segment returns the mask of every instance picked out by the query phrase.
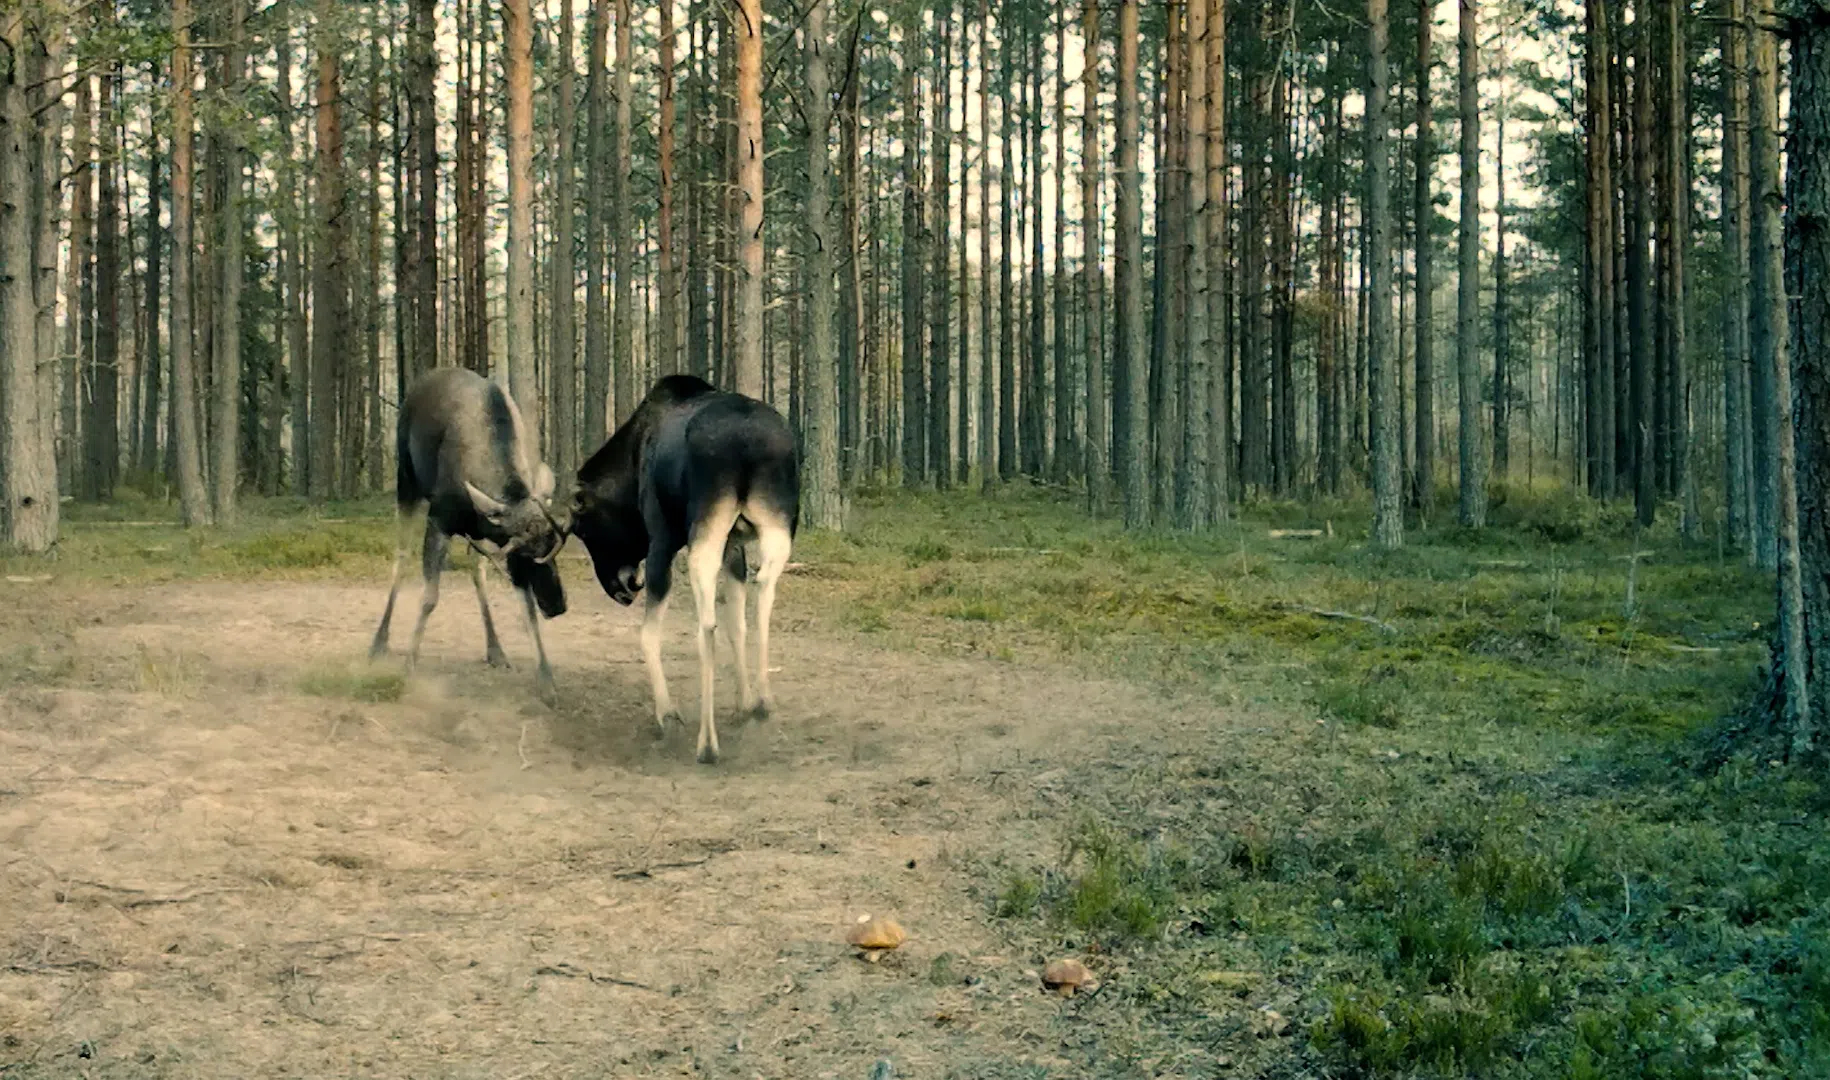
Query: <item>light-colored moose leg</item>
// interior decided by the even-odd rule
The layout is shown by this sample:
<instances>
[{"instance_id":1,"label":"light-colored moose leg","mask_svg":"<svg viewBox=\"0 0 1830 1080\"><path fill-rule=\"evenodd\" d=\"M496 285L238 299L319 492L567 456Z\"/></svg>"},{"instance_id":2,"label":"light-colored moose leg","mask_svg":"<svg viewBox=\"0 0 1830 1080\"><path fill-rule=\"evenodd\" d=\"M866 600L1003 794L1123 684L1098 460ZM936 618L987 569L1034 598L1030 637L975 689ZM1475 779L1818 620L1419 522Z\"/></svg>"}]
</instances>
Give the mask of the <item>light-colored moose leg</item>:
<instances>
[{"instance_id":1,"label":"light-colored moose leg","mask_svg":"<svg viewBox=\"0 0 1830 1080\"><path fill-rule=\"evenodd\" d=\"M697 643L700 663L701 700L697 758L702 765L716 763L720 754L715 723L715 641L717 617L717 583L722 570L725 542L737 515L736 505L728 503L713 508L697 523L688 550L688 570L699 626Z\"/></svg>"},{"instance_id":2,"label":"light-colored moose leg","mask_svg":"<svg viewBox=\"0 0 1830 1080\"><path fill-rule=\"evenodd\" d=\"M424 632L430 616L438 603L440 582L450 538L428 519L422 553L422 573L424 581L420 610L412 638L408 660L408 667L411 671L416 665Z\"/></svg>"},{"instance_id":3,"label":"light-colored moose leg","mask_svg":"<svg viewBox=\"0 0 1830 1080\"><path fill-rule=\"evenodd\" d=\"M740 707L746 715L756 713L757 699L754 693L748 667L747 642L747 582L727 572L721 576L720 601L725 613L720 616L719 623L731 645L735 661Z\"/></svg>"},{"instance_id":4,"label":"light-colored moose leg","mask_svg":"<svg viewBox=\"0 0 1830 1080\"><path fill-rule=\"evenodd\" d=\"M407 509L397 511L395 556L392 571L389 596L371 645L370 656L371 660L380 658L388 653L391 620L400 586L408 548L409 530L413 521L413 513Z\"/></svg>"},{"instance_id":5,"label":"light-colored moose leg","mask_svg":"<svg viewBox=\"0 0 1830 1080\"><path fill-rule=\"evenodd\" d=\"M488 558L477 552L472 574L486 637L486 663L493 667L511 667L497 635L486 593L485 581Z\"/></svg>"},{"instance_id":6,"label":"light-colored moose leg","mask_svg":"<svg viewBox=\"0 0 1830 1080\"><path fill-rule=\"evenodd\" d=\"M523 601L526 619L537 657L537 690L545 696L555 693L556 687L551 669L545 652L540 629L540 619L535 599L531 590L520 590Z\"/></svg>"},{"instance_id":7,"label":"light-colored moose leg","mask_svg":"<svg viewBox=\"0 0 1830 1080\"><path fill-rule=\"evenodd\" d=\"M640 642L645 665L650 679L656 721L660 735L665 735L670 722L679 722L681 718L673 705L661 662L661 641L662 629L671 592L666 581L658 582L647 582L644 616L640 632Z\"/></svg>"},{"instance_id":8,"label":"light-colored moose leg","mask_svg":"<svg viewBox=\"0 0 1830 1080\"><path fill-rule=\"evenodd\" d=\"M770 626L777 584L789 561L792 548L792 538L783 522L772 522L758 527L758 569L756 575L757 600L756 611L758 646L758 678L759 695L755 711L758 716L766 716L773 707L773 698L770 686Z\"/></svg>"}]
</instances>

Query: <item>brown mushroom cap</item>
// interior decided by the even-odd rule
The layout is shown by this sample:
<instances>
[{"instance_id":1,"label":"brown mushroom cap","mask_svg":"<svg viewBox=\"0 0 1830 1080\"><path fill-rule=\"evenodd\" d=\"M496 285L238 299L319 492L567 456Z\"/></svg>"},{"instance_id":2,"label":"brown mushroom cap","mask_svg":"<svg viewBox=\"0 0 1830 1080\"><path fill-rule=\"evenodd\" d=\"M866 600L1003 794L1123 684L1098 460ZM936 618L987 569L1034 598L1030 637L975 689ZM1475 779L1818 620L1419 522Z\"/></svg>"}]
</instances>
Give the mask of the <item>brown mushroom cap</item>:
<instances>
[{"instance_id":1,"label":"brown mushroom cap","mask_svg":"<svg viewBox=\"0 0 1830 1080\"><path fill-rule=\"evenodd\" d=\"M1065 996L1069 996L1077 990L1093 981L1092 972L1080 961L1073 959L1061 959L1049 963L1044 970L1042 980L1045 986L1059 991Z\"/></svg>"},{"instance_id":2,"label":"brown mushroom cap","mask_svg":"<svg viewBox=\"0 0 1830 1080\"><path fill-rule=\"evenodd\" d=\"M849 944L860 949L871 950L896 949L906 940L906 932L894 919L886 917L873 918L865 916L852 926L847 938Z\"/></svg>"}]
</instances>

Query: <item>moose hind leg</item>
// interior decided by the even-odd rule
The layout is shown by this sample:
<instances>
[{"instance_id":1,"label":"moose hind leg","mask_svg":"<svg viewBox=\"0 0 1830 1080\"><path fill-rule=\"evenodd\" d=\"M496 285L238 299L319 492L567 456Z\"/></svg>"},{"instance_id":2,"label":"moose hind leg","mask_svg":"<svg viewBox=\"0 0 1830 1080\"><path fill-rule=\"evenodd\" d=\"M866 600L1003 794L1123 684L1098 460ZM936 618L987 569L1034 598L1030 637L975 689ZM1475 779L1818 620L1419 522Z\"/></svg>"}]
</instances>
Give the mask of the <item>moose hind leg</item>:
<instances>
[{"instance_id":1,"label":"moose hind leg","mask_svg":"<svg viewBox=\"0 0 1830 1080\"><path fill-rule=\"evenodd\" d=\"M720 601L723 612L719 618L719 624L731 645L735 663L740 705L746 716L757 712L757 700L753 688L748 665L747 620L747 591L749 587L743 579L730 574L728 568L721 580Z\"/></svg>"},{"instance_id":2,"label":"moose hind leg","mask_svg":"<svg viewBox=\"0 0 1830 1080\"><path fill-rule=\"evenodd\" d=\"M392 571L389 595L382 617L373 638L369 655L372 661L388 653L391 621L399 590L407 552L408 530L411 523L411 510L402 506L397 513L395 554Z\"/></svg>"},{"instance_id":3,"label":"moose hind leg","mask_svg":"<svg viewBox=\"0 0 1830 1080\"><path fill-rule=\"evenodd\" d=\"M493 667L510 667L509 661L498 637L487 598L485 584L488 559L478 552L472 575L486 638L486 663Z\"/></svg>"},{"instance_id":4,"label":"moose hind leg","mask_svg":"<svg viewBox=\"0 0 1830 1080\"><path fill-rule=\"evenodd\" d=\"M650 680L657 726L661 735L665 735L670 722L678 722L680 717L672 702L661 661L661 639L663 623L671 594L672 562L677 549L665 544L651 547L646 571L644 616L640 632L640 640L644 661Z\"/></svg>"},{"instance_id":5,"label":"moose hind leg","mask_svg":"<svg viewBox=\"0 0 1830 1080\"><path fill-rule=\"evenodd\" d=\"M792 538L786 527L777 522L758 528L759 565L756 576L757 603L758 671L759 698L756 707L757 716L766 716L773 706L773 698L770 686L770 625L777 584L788 563L792 547Z\"/></svg>"},{"instance_id":6,"label":"moose hind leg","mask_svg":"<svg viewBox=\"0 0 1830 1080\"><path fill-rule=\"evenodd\" d=\"M736 516L736 505L728 503L711 508L698 522L688 549L688 571L699 623L698 642L701 684L700 725L698 744L698 761L710 765L718 760L719 748L715 722L715 640L717 616L717 586L722 567L726 539Z\"/></svg>"},{"instance_id":7,"label":"moose hind leg","mask_svg":"<svg viewBox=\"0 0 1830 1080\"><path fill-rule=\"evenodd\" d=\"M423 591L421 605L412 638L408 661L409 670L416 665L424 632L430 616L438 603L440 580L450 539L429 518L426 527L422 558Z\"/></svg>"}]
</instances>

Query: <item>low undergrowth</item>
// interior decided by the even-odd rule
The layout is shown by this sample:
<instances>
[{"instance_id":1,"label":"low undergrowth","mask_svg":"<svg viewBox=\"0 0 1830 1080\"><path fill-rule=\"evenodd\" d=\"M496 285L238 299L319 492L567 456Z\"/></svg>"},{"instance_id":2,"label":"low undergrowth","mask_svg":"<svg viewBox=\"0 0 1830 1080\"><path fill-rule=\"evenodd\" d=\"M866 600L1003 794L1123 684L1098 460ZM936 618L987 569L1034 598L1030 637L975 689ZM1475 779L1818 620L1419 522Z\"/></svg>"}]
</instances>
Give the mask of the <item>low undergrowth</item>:
<instances>
[{"instance_id":1,"label":"low undergrowth","mask_svg":"<svg viewBox=\"0 0 1830 1080\"><path fill-rule=\"evenodd\" d=\"M1281 724L1254 735L1220 732L1198 753L1139 744L1125 762L1064 780L1075 796L1053 852L986 852L976 880L988 914L1038 950L1076 949L1127 971L1101 993L1140 1020L1105 1050L1108 1076L1142 1067L1122 1064L1241 1045L1241 1010L1272 1003L1290 1018L1289 1039L1245 1041L1259 1072L1347 1077L1830 1077L1830 849L1821 821L1830 802L1817 778L1744 755L1708 772L1695 767L1697 734L1746 698L1764 655L1771 586L1731 556L1681 543L1668 526L1640 533L1625 512L1559 494L1511 492L1488 529L1417 528L1399 552L1370 551L1362 506L1264 504L1206 535L1130 534L1054 494L1011 489L998 495L862 494L846 535L803 535L794 556L807 567L782 593L783 613L895 646L1057 660L1261 710ZM186 533L163 502L75 508L58 560L5 560L5 574L89 582L197 577L386 578L393 514L382 499L323 508L256 499L230 530ZM306 690L362 699L399 693L326 673ZM0 682L41 662L0 657Z\"/></svg>"}]
</instances>

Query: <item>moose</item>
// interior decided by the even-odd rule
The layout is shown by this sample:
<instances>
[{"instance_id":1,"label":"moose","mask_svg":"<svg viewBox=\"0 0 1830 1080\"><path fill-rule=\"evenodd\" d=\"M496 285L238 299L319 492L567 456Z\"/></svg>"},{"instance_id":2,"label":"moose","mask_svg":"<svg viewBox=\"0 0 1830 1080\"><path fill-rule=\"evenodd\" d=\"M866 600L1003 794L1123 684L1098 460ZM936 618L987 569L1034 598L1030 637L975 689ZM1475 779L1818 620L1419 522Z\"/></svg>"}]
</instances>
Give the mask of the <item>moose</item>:
<instances>
[{"instance_id":1,"label":"moose","mask_svg":"<svg viewBox=\"0 0 1830 1080\"><path fill-rule=\"evenodd\" d=\"M465 368L438 368L419 378L406 396L400 409L397 432L397 544L389 596L370 650L371 659L387 654L390 625L414 520L421 507L427 511L421 555L423 593L408 657L409 669L416 663L426 624L438 601L440 577L452 537L467 538L480 553L472 574L486 638L486 661L493 666L507 666L507 657L497 636L485 592L486 544L503 559L510 581L521 594L537 657L537 683L542 694L552 691L554 683L540 634L539 614L555 619L568 608L554 559L568 535L549 509L556 482L551 468L542 461L513 400L501 385Z\"/></svg>"},{"instance_id":2,"label":"moose","mask_svg":"<svg viewBox=\"0 0 1830 1080\"><path fill-rule=\"evenodd\" d=\"M714 640L721 583L730 618L723 623L734 650L741 707L745 716L766 717L772 703L769 682L769 633L777 583L788 563L799 516L799 463L795 438L781 414L760 400L719 390L696 376L672 375L662 378L608 441L578 471L569 529L588 549L598 580L610 598L627 607L645 589L646 603L639 641L652 688L656 721L662 732L681 718L673 706L661 662L661 629L671 591L673 562L682 548L699 624L700 708L697 760L707 765L718 761L719 747L714 717ZM759 654L754 689L746 662L747 592L754 590Z\"/></svg>"}]
</instances>

